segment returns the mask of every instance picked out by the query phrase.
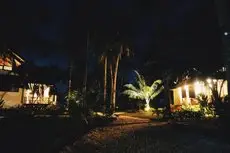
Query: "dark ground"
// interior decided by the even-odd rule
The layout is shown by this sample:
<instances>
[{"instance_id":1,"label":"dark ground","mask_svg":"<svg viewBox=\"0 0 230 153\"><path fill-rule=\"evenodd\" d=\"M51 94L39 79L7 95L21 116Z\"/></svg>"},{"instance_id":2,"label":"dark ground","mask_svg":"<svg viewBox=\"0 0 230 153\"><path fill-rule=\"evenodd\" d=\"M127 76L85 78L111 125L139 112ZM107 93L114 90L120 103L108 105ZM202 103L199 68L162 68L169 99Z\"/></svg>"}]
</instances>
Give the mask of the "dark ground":
<instances>
[{"instance_id":1,"label":"dark ground","mask_svg":"<svg viewBox=\"0 0 230 153\"><path fill-rule=\"evenodd\" d=\"M108 153L138 153L159 152L163 153L182 152L190 153L194 152L199 153L199 152L218 153L230 152L230 142L228 132L221 129L217 129L209 125L209 122L196 125L181 125L173 123L173 124L166 122L152 121L147 118L133 117L133 114L129 115L127 112L126 114L120 114L117 120L106 126L102 126L89 130L85 129L83 125L67 118L59 118L55 117L45 118L27 118L2 119L0 121L0 152L3 153L95 153ZM137 114L134 116L143 116Z\"/></svg>"},{"instance_id":2,"label":"dark ground","mask_svg":"<svg viewBox=\"0 0 230 153\"><path fill-rule=\"evenodd\" d=\"M221 131L217 129L207 128L191 125L190 126L174 124L170 124L166 122L152 122L147 119L143 119L127 116L120 116L118 120L106 127L101 127L95 129L83 136L80 140L76 140L72 145L67 146L61 151L59 153L102 153L154 153L154 152L159 153L186 153L205 153L203 152L212 153L230 153L230 144L227 137L224 138L222 135L224 131Z\"/></svg>"},{"instance_id":3,"label":"dark ground","mask_svg":"<svg viewBox=\"0 0 230 153\"><path fill-rule=\"evenodd\" d=\"M86 131L84 128L82 123L78 123L73 121L69 118L45 117L40 118L22 118L0 119L0 152L3 153L49 153L56 152L74 138L78 137Z\"/></svg>"}]
</instances>

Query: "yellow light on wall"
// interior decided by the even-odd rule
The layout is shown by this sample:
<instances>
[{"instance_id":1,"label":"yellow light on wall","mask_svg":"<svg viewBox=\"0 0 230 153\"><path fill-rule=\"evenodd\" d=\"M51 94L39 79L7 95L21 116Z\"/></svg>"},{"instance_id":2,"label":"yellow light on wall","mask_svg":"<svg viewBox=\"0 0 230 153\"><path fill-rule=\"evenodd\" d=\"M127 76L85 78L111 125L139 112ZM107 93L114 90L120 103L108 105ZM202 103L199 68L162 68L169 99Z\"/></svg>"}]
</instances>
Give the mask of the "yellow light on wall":
<instances>
[{"instance_id":1,"label":"yellow light on wall","mask_svg":"<svg viewBox=\"0 0 230 153\"><path fill-rule=\"evenodd\" d=\"M209 84L213 81L209 78L208 77L207 81Z\"/></svg>"},{"instance_id":2,"label":"yellow light on wall","mask_svg":"<svg viewBox=\"0 0 230 153\"><path fill-rule=\"evenodd\" d=\"M202 93L202 90L200 82L196 81L194 85L195 91L195 95L197 96Z\"/></svg>"},{"instance_id":3,"label":"yellow light on wall","mask_svg":"<svg viewBox=\"0 0 230 153\"><path fill-rule=\"evenodd\" d=\"M49 97L50 87L47 87L44 91L44 97L47 98Z\"/></svg>"},{"instance_id":4,"label":"yellow light on wall","mask_svg":"<svg viewBox=\"0 0 230 153\"><path fill-rule=\"evenodd\" d=\"M186 100L188 104L192 104L191 103L189 96L189 89L188 85L185 85L184 87L186 95Z\"/></svg>"},{"instance_id":5,"label":"yellow light on wall","mask_svg":"<svg viewBox=\"0 0 230 153\"><path fill-rule=\"evenodd\" d=\"M196 81L194 85L195 95L198 96L200 94L206 94L206 88L204 84L204 82L198 81L197 82ZM208 85L211 86L213 85Z\"/></svg>"},{"instance_id":6,"label":"yellow light on wall","mask_svg":"<svg viewBox=\"0 0 230 153\"><path fill-rule=\"evenodd\" d=\"M178 89L179 93L178 91L179 95L180 103L182 103L182 88L180 86Z\"/></svg>"},{"instance_id":7,"label":"yellow light on wall","mask_svg":"<svg viewBox=\"0 0 230 153\"><path fill-rule=\"evenodd\" d=\"M29 98L31 90L27 89L29 90L26 90L26 104L29 104Z\"/></svg>"}]
</instances>

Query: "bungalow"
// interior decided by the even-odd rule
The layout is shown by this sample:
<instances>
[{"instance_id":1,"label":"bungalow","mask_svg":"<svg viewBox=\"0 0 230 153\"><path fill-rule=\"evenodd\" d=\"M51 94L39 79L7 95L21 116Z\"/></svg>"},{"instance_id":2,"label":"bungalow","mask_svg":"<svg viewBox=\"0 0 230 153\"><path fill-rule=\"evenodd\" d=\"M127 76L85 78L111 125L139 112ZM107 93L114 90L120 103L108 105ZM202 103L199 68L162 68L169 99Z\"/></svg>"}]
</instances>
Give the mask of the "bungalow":
<instances>
[{"instance_id":1,"label":"bungalow","mask_svg":"<svg viewBox=\"0 0 230 153\"><path fill-rule=\"evenodd\" d=\"M206 77L202 77L204 78L195 78L187 80L176 86L175 88L171 89L173 92L173 104L174 106L189 105L194 105L198 104L197 96L200 94L203 94L207 96L208 97L208 101L210 102L212 97L212 90L214 87L217 91L220 97L224 98L227 94L228 96L227 80L222 79L218 79Z\"/></svg>"},{"instance_id":2,"label":"bungalow","mask_svg":"<svg viewBox=\"0 0 230 153\"><path fill-rule=\"evenodd\" d=\"M26 82L26 84L18 72L20 67L25 63L24 59L14 52L10 50L8 50L3 53L5 54L0 54L0 100L4 100L4 107L10 107L17 106L23 104L32 104L30 103L37 104L56 104L57 96L51 91L53 87L52 85L42 84L31 82Z\"/></svg>"}]
</instances>

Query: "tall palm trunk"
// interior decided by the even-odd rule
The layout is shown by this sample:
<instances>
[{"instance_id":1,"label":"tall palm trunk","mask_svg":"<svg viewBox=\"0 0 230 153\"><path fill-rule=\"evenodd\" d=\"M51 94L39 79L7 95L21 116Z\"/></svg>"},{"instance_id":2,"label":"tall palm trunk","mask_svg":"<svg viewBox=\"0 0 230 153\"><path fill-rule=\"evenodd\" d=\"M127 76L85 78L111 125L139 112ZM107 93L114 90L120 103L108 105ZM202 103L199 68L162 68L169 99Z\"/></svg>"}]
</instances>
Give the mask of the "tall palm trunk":
<instances>
[{"instance_id":1,"label":"tall palm trunk","mask_svg":"<svg viewBox=\"0 0 230 153\"><path fill-rule=\"evenodd\" d=\"M119 63L121 56L121 54L123 50L123 46L121 45L119 54L117 56L115 65L114 76L113 82L112 95L112 102L111 100L112 104L112 113L116 112L115 111L116 97L116 93L117 81L117 77L118 71Z\"/></svg>"},{"instance_id":2,"label":"tall palm trunk","mask_svg":"<svg viewBox=\"0 0 230 153\"><path fill-rule=\"evenodd\" d=\"M106 105L107 91L107 64L108 62L107 57L105 57L104 62L104 105L103 110L104 108L104 114L106 109Z\"/></svg>"},{"instance_id":3,"label":"tall palm trunk","mask_svg":"<svg viewBox=\"0 0 230 153\"><path fill-rule=\"evenodd\" d=\"M113 81L113 71L112 62L110 65L110 77L111 81L110 79L111 84L111 88L110 101L110 108L112 112L112 107L113 95L112 97L113 93L113 84L114 86Z\"/></svg>"},{"instance_id":4,"label":"tall palm trunk","mask_svg":"<svg viewBox=\"0 0 230 153\"><path fill-rule=\"evenodd\" d=\"M164 91L165 97L166 106L166 110L169 116L170 114L171 116L171 105L170 107L171 102L170 98L171 96L169 86L168 81L167 79L165 83L164 84L164 89L165 87Z\"/></svg>"},{"instance_id":5,"label":"tall palm trunk","mask_svg":"<svg viewBox=\"0 0 230 153\"><path fill-rule=\"evenodd\" d=\"M88 31L87 36L86 48L85 63L85 71L83 83L83 94L84 96L83 101L83 105L85 109L87 106L87 97L86 99L87 95L87 86L88 72L88 59L89 45L89 33Z\"/></svg>"},{"instance_id":6,"label":"tall palm trunk","mask_svg":"<svg viewBox=\"0 0 230 153\"><path fill-rule=\"evenodd\" d=\"M164 83L163 82L164 86L164 93L166 108L166 113L168 113L164 115L172 116L171 115L171 107L170 105L172 101L171 99L171 95L170 90L169 81L171 78L171 73L170 71L166 71L164 75L163 73Z\"/></svg>"}]
</instances>

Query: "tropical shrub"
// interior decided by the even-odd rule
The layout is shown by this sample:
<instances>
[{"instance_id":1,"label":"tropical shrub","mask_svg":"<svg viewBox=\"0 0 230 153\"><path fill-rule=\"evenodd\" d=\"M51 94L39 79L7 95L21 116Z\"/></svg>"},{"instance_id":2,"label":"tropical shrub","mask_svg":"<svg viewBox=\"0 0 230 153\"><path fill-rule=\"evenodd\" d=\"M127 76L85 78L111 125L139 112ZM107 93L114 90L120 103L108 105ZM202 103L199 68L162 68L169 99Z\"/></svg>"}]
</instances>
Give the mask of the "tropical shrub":
<instances>
[{"instance_id":1,"label":"tropical shrub","mask_svg":"<svg viewBox=\"0 0 230 153\"><path fill-rule=\"evenodd\" d=\"M181 110L183 111L178 111L172 112L172 116L174 120L179 121L187 121L198 120L202 119L202 114L199 110L198 112L189 110Z\"/></svg>"},{"instance_id":2,"label":"tropical shrub","mask_svg":"<svg viewBox=\"0 0 230 153\"><path fill-rule=\"evenodd\" d=\"M83 112L83 97L81 93L76 90L72 90L74 91L70 91L68 95L65 97L68 103L68 109L70 116L75 117L80 117Z\"/></svg>"},{"instance_id":3,"label":"tropical shrub","mask_svg":"<svg viewBox=\"0 0 230 153\"><path fill-rule=\"evenodd\" d=\"M3 106L5 102L3 99L0 99L0 108L3 108Z\"/></svg>"},{"instance_id":4,"label":"tropical shrub","mask_svg":"<svg viewBox=\"0 0 230 153\"><path fill-rule=\"evenodd\" d=\"M197 97L199 104L201 114L202 112L203 117L214 117L215 115L215 109L212 103L208 103L208 97L206 95L202 94L198 95Z\"/></svg>"},{"instance_id":5,"label":"tropical shrub","mask_svg":"<svg viewBox=\"0 0 230 153\"><path fill-rule=\"evenodd\" d=\"M6 93L5 91L4 93L0 95L0 108L4 108L3 107L5 103L4 99L3 99Z\"/></svg>"},{"instance_id":6,"label":"tropical shrub","mask_svg":"<svg viewBox=\"0 0 230 153\"><path fill-rule=\"evenodd\" d=\"M137 86L136 88L133 84L127 84L123 86L127 89L122 93L128 96L129 98L136 99L145 100L146 104L145 105L145 109L146 111L150 110L150 104L149 106L150 100L154 99L157 95L161 93L161 92L164 88L163 87L162 82L163 81L159 80L154 81L152 85L150 86L147 85L143 76L142 76L136 71L135 71L137 78L136 80Z\"/></svg>"}]
</instances>

